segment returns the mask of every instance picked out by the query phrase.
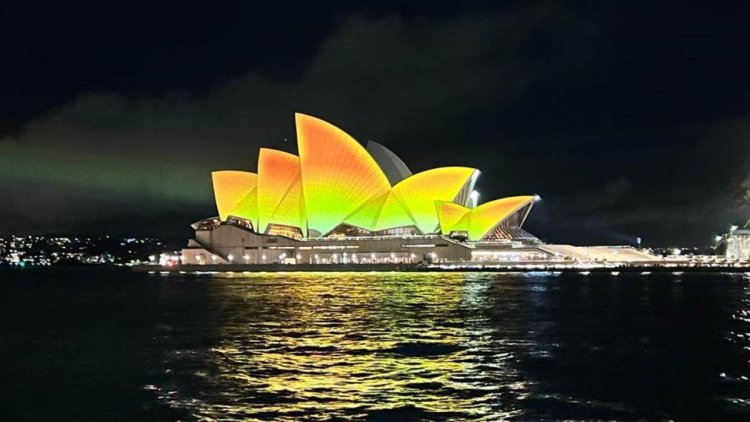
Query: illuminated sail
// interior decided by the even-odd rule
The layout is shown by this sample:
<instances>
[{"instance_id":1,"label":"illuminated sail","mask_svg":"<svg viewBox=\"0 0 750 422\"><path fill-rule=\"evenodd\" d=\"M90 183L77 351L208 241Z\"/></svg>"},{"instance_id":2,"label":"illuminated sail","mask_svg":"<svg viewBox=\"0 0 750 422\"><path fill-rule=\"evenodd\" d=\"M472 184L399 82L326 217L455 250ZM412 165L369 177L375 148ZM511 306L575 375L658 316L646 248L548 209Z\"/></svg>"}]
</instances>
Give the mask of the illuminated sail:
<instances>
[{"instance_id":1,"label":"illuminated sail","mask_svg":"<svg viewBox=\"0 0 750 422\"><path fill-rule=\"evenodd\" d=\"M490 231L504 220L514 214L526 205L534 202L534 196L517 196L503 198L488 202L481 205L476 208L472 209L470 218L469 237L472 240L478 240L486 236Z\"/></svg>"},{"instance_id":2,"label":"illuminated sail","mask_svg":"<svg viewBox=\"0 0 750 422\"><path fill-rule=\"evenodd\" d=\"M466 183L472 176L476 170L471 168L463 167L443 167L425 171L411 176L397 184L393 189L396 196L408 211L416 223L418 229L423 233L434 233L438 227L438 219L435 207L435 201L453 201Z\"/></svg>"},{"instance_id":3,"label":"illuminated sail","mask_svg":"<svg viewBox=\"0 0 750 422\"><path fill-rule=\"evenodd\" d=\"M308 228L323 234L328 233L367 201L387 193L391 187L386 177L369 154L356 140L340 129L320 119L299 113L295 115L297 131L304 201L307 214Z\"/></svg>"},{"instance_id":4,"label":"illuminated sail","mask_svg":"<svg viewBox=\"0 0 750 422\"><path fill-rule=\"evenodd\" d=\"M470 240L480 240L484 238L495 228L509 218L514 216L519 217L525 217L515 215L534 202L535 196L516 196L499 199L485 203L473 209L452 203L440 202L436 204L437 214L440 221L441 232L446 235L456 231L467 231ZM522 223L522 219L518 218L517 226Z\"/></svg>"},{"instance_id":5,"label":"illuminated sail","mask_svg":"<svg viewBox=\"0 0 750 422\"><path fill-rule=\"evenodd\" d=\"M436 209L442 234L449 234L455 231L464 231L468 232L469 228L469 218L471 214L471 209L451 202L438 202L436 205Z\"/></svg>"},{"instance_id":6,"label":"illuminated sail","mask_svg":"<svg viewBox=\"0 0 750 422\"><path fill-rule=\"evenodd\" d=\"M226 220L228 216L232 215L250 220L255 224L255 217L257 213L256 203L254 199L257 185L257 174L248 172L227 170L225 171L216 171L212 173L212 180L216 205L220 217L222 221Z\"/></svg>"},{"instance_id":7,"label":"illuminated sail","mask_svg":"<svg viewBox=\"0 0 750 422\"><path fill-rule=\"evenodd\" d=\"M273 223L303 228L304 215L302 205L302 189L299 158L293 154L271 149L261 148L258 163L258 231L262 233L266 231L268 224Z\"/></svg>"}]
</instances>

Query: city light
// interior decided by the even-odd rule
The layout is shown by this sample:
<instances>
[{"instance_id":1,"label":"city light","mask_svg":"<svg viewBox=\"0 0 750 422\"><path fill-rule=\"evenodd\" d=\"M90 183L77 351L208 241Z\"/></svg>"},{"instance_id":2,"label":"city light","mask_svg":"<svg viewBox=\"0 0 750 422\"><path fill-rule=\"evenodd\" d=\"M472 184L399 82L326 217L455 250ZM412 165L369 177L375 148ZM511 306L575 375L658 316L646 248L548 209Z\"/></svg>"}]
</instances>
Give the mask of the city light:
<instances>
[{"instance_id":1,"label":"city light","mask_svg":"<svg viewBox=\"0 0 750 422\"><path fill-rule=\"evenodd\" d=\"M137 238L133 237L117 238L108 236L92 237L69 237L52 235L46 236L20 236L0 237L0 265L23 266L35 267L68 264L99 265L117 265L132 266L144 264L157 265L166 263L171 257L175 256L175 251L167 251L160 241L152 238ZM158 255L154 253L155 248L161 251ZM181 256L176 263L181 261Z\"/></svg>"}]
</instances>

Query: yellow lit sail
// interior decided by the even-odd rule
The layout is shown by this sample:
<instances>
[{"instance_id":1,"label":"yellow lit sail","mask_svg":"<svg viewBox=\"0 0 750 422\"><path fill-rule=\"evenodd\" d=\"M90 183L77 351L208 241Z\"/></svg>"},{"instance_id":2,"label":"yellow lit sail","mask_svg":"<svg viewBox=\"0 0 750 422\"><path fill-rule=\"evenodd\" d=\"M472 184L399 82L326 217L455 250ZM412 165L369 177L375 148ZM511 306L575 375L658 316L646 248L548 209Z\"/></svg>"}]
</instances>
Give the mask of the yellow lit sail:
<instances>
[{"instance_id":1,"label":"yellow lit sail","mask_svg":"<svg viewBox=\"0 0 750 422\"><path fill-rule=\"evenodd\" d=\"M374 223L373 230L375 231L379 231L391 228L415 226L418 225L411 215L411 214L403 205L396 196L395 192L391 191L388 195Z\"/></svg>"},{"instance_id":2,"label":"yellow lit sail","mask_svg":"<svg viewBox=\"0 0 750 422\"><path fill-rule=\"evenodd\" d=\"M366 150L352 137L340 129L320 119L299 113L295 115L297 131L304 201L307 215L308 227L322 235L327 233L338 225L371 198L376 198L388 192L391 187L386 177Z\"/></svg>"},{"instance_id":3,"label":"yellow lit sail","mask_svg":"<svg viewBox=\"0 0 750 422\"><path fill-rule=\"evenodd\" d=\"M389 190L388 192L370 199L366 201L349 216L344 221L344 223L370 231L374 231L374 227L382 208L391 192Z\"/></svg>"},{"instance_id":4,"label":"yellow lit sail","mask_svg":"<svg viewBox=\"0 0 750 422\"><path fill-rule=\"evenodd\" d=\"M469 231L469 218L471 214L471 209L455 203L441 201L436 204L436 209L442 234L449 234L454 231Z\"/></svg>"},{"instance_id":5,"label":"yellow lit sail","mask_svg":"<svg viewBox=\"0 0 750 422\"><path fill-rule=\"evenodd\" d=\"M249 192L232 210L229 214L251 221L254 228L258 225L257 218L258 214L257 207L257 187Z\"/></svg>"},{"instance_id":6,"label":"yellow lit sail","mask_svg":"<svg viewBox=\"0 0 750 422\"><path fill-rule=\"evenodd\" d=\"M216 205L220 217L223 222L230 215L248 219L254 222L254 210L252 206L254 202L252 198L255 192L257 183L257 175L249 172L228 170L224 171L216 171L212 173L212 180Z\"/></svg>"},{"instance_id":7,"label":"yellow lit sail","mask_svg":"<svg viewBox=\"0 0 750 422\"><path fill-rule=\"evenodd\" d=\"M367 201L359 208L346 218L345 223L371 231L379 231L391 228L415 226L416 224L410 214L396 197L393 191L389 190L388 192Z\"/></svg>"},{"instance_id":8,"label":"yellow lit sail","mask_svg":"<svg viewBox=\"0 0 750 422\"><path fill-rule=\"evenodd\" d=\"M268 224L273 223L303 228L304 219L301 206L302 198L302 190L299 159L296 155L272 149L262 148L259 155L258 166L258 191L257 195L258 211L258 231L262 233L266 231Z\"/></svg>"},{"instance_id":9,"label":"yellow lit sail","mask_svg":"<svg viewBox=\"0 0 750 422\"><path fill-rule=\"evenodd\" d=\"M435 201L453 201L460 191L470 179L476 170L464 167L445 167L430 170L413 175L400 182L387 193L378 196L367 201L345 220L346 223L372 231L377 231L399 227L415 226L423 233L433 233L438 226L438 220L435 208Z\"/></svg>"},{"instance_id":10,"label":"yellow lit sail","mask_svg":"<svg viewBox=\"0 0 750 422\"><path fill-rule=\"evenodd\" d=\"M411 176L397 184L393 189L396 196L408 211L416 223L418 229L423 233L433 233L438 227L438 219L435 207L435 201L453 201L466 183L470 180L476 169L465 167L443 167L425 171Z\"/></svg>"},{"instance_id":11,"label":"yellow lit sail","mask_svg":"<svg viewBox=\"0 0 750 422\"><path fill-rule=\"evenodd\" d=\"M470 220L469 236L471 240L478 240L483 237L492 229L505 219L513 214L525 205L534 201L534 196L517 196L513 197L508 197L499 199L485 203L472 210Z\"/></svg>"},{"instance_id":12,"label":"yellow lit sail","mask_svg":"<svg viewBox=\"0 0 750 422\"><path fill-rule=\"evenodd\" d=\"M485 203L473 209L467 208L457 204L441 202L436 204L438 218L440 219L440 226L442 234L449 234L453 231L467 231L470 240L480 240L488 234L491 230L525 206L534 201L535 196L516 196L499 199Z\"/></svg>"},{"instance_id":13,"label":"yellow lit sail","mask_svg":"<svg viewBox=\"0 0 750 422\"><path fill-rule=\"evenodd\" d=\"M302 186L301 179L298 179L288 190L270 218L268 223L287 225L285 226L299 227L304 234L307 230L306 217L302 192Z\"/></svg>"}]
</instances>

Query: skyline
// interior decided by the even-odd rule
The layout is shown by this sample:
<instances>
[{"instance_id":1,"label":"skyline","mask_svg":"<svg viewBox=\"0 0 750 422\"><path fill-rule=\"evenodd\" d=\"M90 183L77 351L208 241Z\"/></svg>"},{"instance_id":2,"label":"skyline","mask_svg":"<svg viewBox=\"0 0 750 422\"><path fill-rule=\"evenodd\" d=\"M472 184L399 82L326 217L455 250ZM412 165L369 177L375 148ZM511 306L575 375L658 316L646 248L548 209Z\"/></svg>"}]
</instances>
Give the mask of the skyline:
<instances>
[{"instance_id":1,"label":"skyline","mask_svg":"<svg viewBox=\"0 0 750 422\"><path fill-rule=\"evenodd\" d=\"M184 237L191 223L212 213L210 171L252 168L260 147L296 152L292 111L302 111L336 122L362 142L371 139L390 148L417 172L435 167L462 164L483 170L477 189L485 199L527 192L543 196L525 225L544 240L572 243L634 243L640 235L646 245L705 245L732 224L743 224L750 214L742 184L749 178L750 90L747 81L750 60L742 53L749 8L740 3L708 7L670 3L650 5L646 14L636 5L616 5L506 2L500 6L473 1L465 5L415 5L407 9L387 4L366 8L337 4L315 13L293 6L248 10L236 3L219 12L156 5L147 17L136 7L124 10L77 6L63 12L52 8L37 20L38 11L5 5L3 30L15 65L4 68L4 98L0 112L0 233L102 233Z\"/></svg>"}]
</instances>

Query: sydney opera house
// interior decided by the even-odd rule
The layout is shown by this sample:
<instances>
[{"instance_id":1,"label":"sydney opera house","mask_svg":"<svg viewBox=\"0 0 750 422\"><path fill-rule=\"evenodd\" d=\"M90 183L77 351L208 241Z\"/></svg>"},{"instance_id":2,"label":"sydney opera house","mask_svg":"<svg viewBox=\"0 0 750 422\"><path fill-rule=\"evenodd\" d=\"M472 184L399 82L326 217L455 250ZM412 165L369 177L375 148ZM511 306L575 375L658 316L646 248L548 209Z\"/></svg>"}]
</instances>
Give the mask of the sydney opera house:
<instances>
[{"instance_id":1,"label":"sydney opera house","mask_svg":"<svg viewBox=\"0 0 750 422\"><path fill-rule=\"evenodd\" d=\"M479 195L474 189L480 170L467 167L440 167L413 174L404 162L383 145L370 141L365 147L341 129L323 120L304 114L295 114L298 155L266 148L260 150L256 172L236 170L215 171L212 175L214 193L218 216L194 223L195 236L183 250L181 259L184 265L257 264L382 264L525 262L622 259L645 260L653 257L627 247L580 248L571 246L546 244L521 228L538 198L534 195L513 196L477 203Z\"/></svg>"}]
</instances>

